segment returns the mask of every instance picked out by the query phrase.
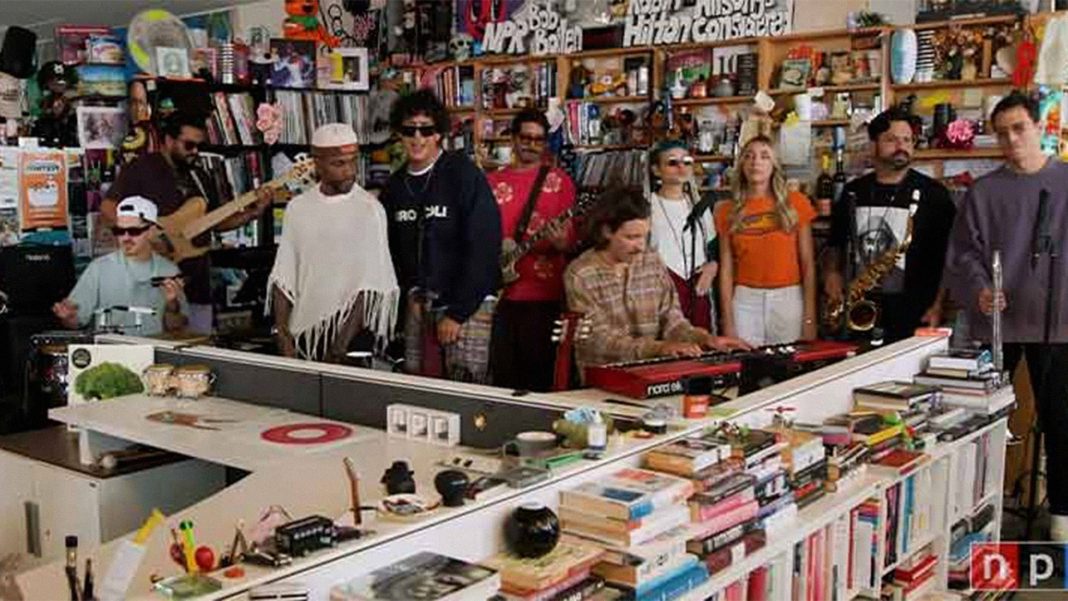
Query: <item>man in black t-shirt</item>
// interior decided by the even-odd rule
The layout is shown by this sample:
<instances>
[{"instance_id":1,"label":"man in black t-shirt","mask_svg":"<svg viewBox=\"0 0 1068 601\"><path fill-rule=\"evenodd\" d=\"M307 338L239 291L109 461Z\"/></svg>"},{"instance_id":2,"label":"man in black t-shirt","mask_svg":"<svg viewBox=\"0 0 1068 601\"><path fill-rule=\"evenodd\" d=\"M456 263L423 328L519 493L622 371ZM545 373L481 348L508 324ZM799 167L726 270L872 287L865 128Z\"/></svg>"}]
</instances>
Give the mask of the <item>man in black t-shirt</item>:
<instances>
[{"instance_id":1,"label":"man in black t-shirt","mask_svg":"<svg viewBox=\"0 0 1068 601\"><path fill-rule=\"evenodd\" d=\"M941 275L950 232L955 214L955 207L946 188L938 182L910 168L915 139L912 116L897 108L880 113L868 126L874 170L848 183L834 205L830 238L823 262L824 292L830 302L839 301L846 295L848 284L900 245L905 239L910 216L912 212L912 240L905 254L897 257L895 264L865 297L877 304L879 314L870 334L872 338L890 342L911 336L914 330L922 325L936 326L941 320L944 289L941 285Z\"/></svg>"},{"instance_id":2,"label":"man in black t-shirt","mask_svg":"<svg viewBox=\"0 0 1068 601\"><path fill-rule=\"evenodd\" d=\"M160 218L179 210L191 197L203 197L207 203L207 210L211 211L219 206L218 189L211 176L197 165L200 146L204 143L206 135L204 118L176 112L163 123L163 141L159 151L147 154L123 167L100 207L104 225L114 225L117 202L126 197L140 196L150 199L157 205ZM213 318L210 284L210 265L208 254L180 261L179 266L185 280L185 291L189 304L189 330L196 333L211 334ZM214 231L227 231L239 227L260 216L270 201L270 195L261 192L259 202L230 216L214 227ZM193 240L198 245L210 244L210 234L206 233ZM162 245L158 251L164 254Z\"/></svg>"}]
</instances>

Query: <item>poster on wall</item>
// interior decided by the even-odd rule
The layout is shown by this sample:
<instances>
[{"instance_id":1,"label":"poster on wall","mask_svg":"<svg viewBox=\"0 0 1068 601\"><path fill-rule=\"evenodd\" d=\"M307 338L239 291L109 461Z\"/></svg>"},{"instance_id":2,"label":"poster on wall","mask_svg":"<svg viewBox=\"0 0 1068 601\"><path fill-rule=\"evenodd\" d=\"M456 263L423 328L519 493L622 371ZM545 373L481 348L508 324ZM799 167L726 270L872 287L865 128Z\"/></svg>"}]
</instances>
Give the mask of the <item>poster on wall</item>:
<instances>
[{"instance_id":1,"label":"poster on wall","mask_svg":"<svg viewBox=\"0 0 1068 601\"><path fill-rule=\"evenodd\" d=\"M792 26L792 0L697 0L690 6L684 6L683 0L630 0L626 13L623 40L623 47L717 42L739 38L760 37L777 37L790 33Z\"/></svg>"},{"instance_id":2,"label":"poster on wall","mask_svg":"<svg viewBox=\"0 0 1068 601\"><path fill-rule=\"evenodd\" d=\"M531 55L538 56L553 54L567 54L582 51L582 29L562 14L551 0L528 0L521 9L504 21L491 21L486 23L481 42L482 51L487 54Z\"/></svg>"},{"instance_id":3,"label":"poster on wall","mask_svg":"<svg viewBox=\"0 0 1068 601\"><path fill-rule=\"evenodd\" d=\"M116 107L88 107L80 106L76 108L78 139L80 147L86 149L112 149L119 148L126 134L127 116L124 109Z\"/></svg>"},{"instance_id":4,"label":"poster on wall","mask_svg":"<svg viewBox=\"0 0 1068 601\"><path fill-rule=\"evenodd\" d=\"M65 156L62 151L23 151L20 157L19 170L19 208L22 231L42 228L65 228L67 224L67 190Z\"/></svg>"}]
</instances>

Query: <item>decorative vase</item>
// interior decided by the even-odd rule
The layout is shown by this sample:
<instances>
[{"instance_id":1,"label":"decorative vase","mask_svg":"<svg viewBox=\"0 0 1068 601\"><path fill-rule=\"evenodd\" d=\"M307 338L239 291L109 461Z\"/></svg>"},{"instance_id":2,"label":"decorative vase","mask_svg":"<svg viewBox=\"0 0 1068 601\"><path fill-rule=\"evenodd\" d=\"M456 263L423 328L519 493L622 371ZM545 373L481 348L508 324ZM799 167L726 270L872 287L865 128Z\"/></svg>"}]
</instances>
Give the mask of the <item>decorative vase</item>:
<instances>
[{"instance_id":1,"label":"decorative vase","mask_svg":"<svg viewBox=\"0 0 1068 601\"><path fill-rule=\"evenodd\" d=\"M916 74L918 46L918 40L916 32L911 29L900 29L894 32L891 41L891 76L895 84L907 84L911 82Z\"/></svg>"},{"instance_id":2,"label":"decorative vase","mask_svg":"<svg viewBox=\"0 0 1068 601\"><path fill-rule=\"evenodd\" d=\"M469 483L469 478L464 472L457 470L445 470L438 473L435 477L434 482L435 488L442 497L442 502L444 506L449 507L463 506L465 494Z\"/></svg>"},{"instance_id":3,"label":"decorative vase","mask_svg":"<svg viewBox=\"0 0 1068 601\"><path fill-rule=\"evenodd\" d=\"M554 549L559 539L560 533L560 525L556 514L542 503L532 502L523 504L515 510L505 523L505 538L509 548L514 554L524 558L535 558L543 556Z\"/></svg>"}]
</instances>

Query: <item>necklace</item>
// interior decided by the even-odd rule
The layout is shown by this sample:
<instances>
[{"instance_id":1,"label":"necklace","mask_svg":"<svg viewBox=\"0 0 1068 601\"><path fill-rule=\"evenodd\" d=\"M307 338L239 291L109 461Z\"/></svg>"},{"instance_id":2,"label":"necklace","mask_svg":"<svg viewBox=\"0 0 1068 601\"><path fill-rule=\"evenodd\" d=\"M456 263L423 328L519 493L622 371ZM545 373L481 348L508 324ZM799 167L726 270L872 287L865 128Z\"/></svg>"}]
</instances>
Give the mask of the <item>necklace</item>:
<instances>
[{"instance_id":1,"label":"necklace","mask_svg":"<svg viewBox=\"0 0 1068 601\"><path fill-rule=\"evenodd\" d=\"M437 161L431 166L421 187L417 196L413 190L409 181L412 177L418 177L409 173L405 173L402 180L409 195L412 199L422 203L436 169Z\"/></svg>"},{"instance_id":2,"label":"necklace","mask_svg":"<svg viewBox=\"0 0 1068 601\"><path fill-rule=\"evenodd\" d=\"M695 263L692 257L688 257L685 244L680 233L676 227L666 209L663 197L656 193L654 193L661 211L670 230L673 238L683 258L683 264L684 270L689 263ZM695 264L693 271L697 270Z\"/></svg>"}]
</instances>

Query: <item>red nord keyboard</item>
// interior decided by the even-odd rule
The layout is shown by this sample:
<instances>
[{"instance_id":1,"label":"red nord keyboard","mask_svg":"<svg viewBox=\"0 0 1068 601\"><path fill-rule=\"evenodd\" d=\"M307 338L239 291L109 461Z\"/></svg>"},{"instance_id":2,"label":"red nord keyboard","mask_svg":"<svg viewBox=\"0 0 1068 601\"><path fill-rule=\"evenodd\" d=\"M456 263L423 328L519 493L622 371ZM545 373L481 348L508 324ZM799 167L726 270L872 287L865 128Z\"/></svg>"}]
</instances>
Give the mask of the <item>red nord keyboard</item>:
<instances>
[{"instance_id":1,"label":"red nord keyboard","mask_svg":"<svg viewBox=\"0 0 1068 601\"><path fill-rule=\"evenodd\" d=\"M585 380L587 385L632 398L640 399L682 394L685 379L695 376L709 376L721 386L735 383L742 370L742 360L749 357L762 356L786 357L789 361L801 364L824 364L853 356L857 349L857 345L838 341L803 341L792 344L771 345L748 351L712 352L691 358L659 358L609 364L585 368Z\"/></svg>"}]
</instances>

